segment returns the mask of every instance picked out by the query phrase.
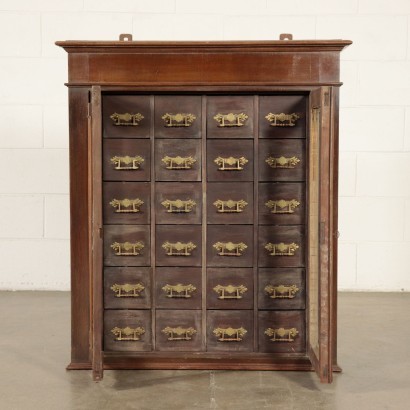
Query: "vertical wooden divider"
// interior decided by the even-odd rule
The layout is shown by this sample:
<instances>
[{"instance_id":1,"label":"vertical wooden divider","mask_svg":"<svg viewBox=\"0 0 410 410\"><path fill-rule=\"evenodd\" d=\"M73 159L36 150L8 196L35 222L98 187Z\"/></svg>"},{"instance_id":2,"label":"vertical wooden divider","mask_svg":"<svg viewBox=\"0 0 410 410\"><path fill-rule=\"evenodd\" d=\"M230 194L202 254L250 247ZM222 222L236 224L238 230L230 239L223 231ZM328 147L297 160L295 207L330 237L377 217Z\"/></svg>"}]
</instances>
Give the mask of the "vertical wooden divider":
<instances>
[{"instance_id":1,"label":"vertical wooden divider","mask_svg":"<svg viewBox=\"0 0 410 410\"><path fill-rule=\"evenodd\" d=\"M258 352L258 235L259 213L258 201L259 191L259 167L258 169L259 161L259 96L255 94L254 99L254 140L253 144L254 150L253 149L254 157L254 173L253 182L254 180L253 203L254 212L253 219L253 266L254 294L253 292L254 300L254 351Z\"/></svg>"},{"instance_id":2,"label":"vertical wooden divider","mask_svg":"<svg viewBox=\"0 0 410 410\"><path fill-rule=\"evenodd\" d=\"M151 205L150 214L150 246L151 266L150 270L151 274L151 284L150 288L152 308L151 309L151 319L152 349L155 350L156 344L156 336L155 332L156 322L156 295L154 290L156 282L156 264L155 251L156 247L155 241L156 225L155 202L155 187L156 183L155 172L155 131L154 127L155 109L155 95L150 95L150 124L151 162L150 160L151 167L150 171Z\"/></svg>"},{"instance_id":3,"label":"vertical wooden divider","mask_svg":"<svg viewBox=\"0 0 410 410\"><path fill-rule=\"evenodd\" d=\"M201 134L202 144L201 167L202 197L202 275L202 348L205 352L207 344L207 331L206 333L207 325L207 148L207 131L206 127L207 111L207 98L204 94L202 97L202 113L201 117L202 119Z\"/></svg>"}]
</instances>

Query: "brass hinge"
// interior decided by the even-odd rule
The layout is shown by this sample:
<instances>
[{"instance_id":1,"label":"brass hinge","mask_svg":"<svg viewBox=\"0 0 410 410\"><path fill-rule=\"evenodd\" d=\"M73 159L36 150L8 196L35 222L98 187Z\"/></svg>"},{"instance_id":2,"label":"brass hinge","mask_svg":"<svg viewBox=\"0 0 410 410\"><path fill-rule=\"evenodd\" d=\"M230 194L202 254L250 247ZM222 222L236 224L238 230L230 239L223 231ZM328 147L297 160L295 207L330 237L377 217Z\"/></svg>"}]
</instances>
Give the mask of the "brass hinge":
<instances>
[{"instance_id":1,"label":"brass hinge","mask_svg":"<svg viewBox=\"0 0 410 410\"><path fill-rule=\"evenodd\" d=\"M325 92L324 95L324 106L329 106L330 104L330 92Z\"/></svg>"}]
</instances>

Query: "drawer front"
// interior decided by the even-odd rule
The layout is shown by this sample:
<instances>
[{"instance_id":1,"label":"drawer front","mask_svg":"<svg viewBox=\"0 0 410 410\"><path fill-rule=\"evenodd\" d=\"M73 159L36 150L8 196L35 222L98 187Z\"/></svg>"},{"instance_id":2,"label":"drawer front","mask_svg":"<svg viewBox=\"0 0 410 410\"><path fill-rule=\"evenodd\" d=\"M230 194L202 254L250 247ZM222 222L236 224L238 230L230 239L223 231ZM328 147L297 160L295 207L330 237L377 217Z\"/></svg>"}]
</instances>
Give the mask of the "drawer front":
<instances>
[{"instance_id":1,"label":"drawer front","mask_svg":"<svg viewBox=\"0 0 410 410\"><path fill-rule=\"evenodd\" d=\"M201 226L189 225L158 225L156 228L156 264L159 266L201 266L202 244L202 235Z\"/></svg>"},{"instance_id":2,"label":"drawer front","mask_svg":"<svg viewBox=\"0 0 410 410\"><path fill-rule=\"evenodd\" d=\"M201 140L189 139L185 140L181 139L163 139L155 141L155 177L157 181L201 181Z\"/></svg>"},{"instance_id":3,"label":"drawer front","mask_svg":"<svg viewBox=\"0 0 410 410\"><path fill-rule=\"evenodd\" d=\"M151 306L151 274L149 268L135 267L113 267L104 269L104 307L107 309L149 309Z\"/></svg>"},{"instance_id":4,"label":"drawer front","mask_svg":"<svg viewBox=\"0 0 410 410\"><path fill-rule=\"evenodd\" d=\"M151 119L150 104L150 96L136 95L107 95L103 97L102 117L103 127L103 137L108 138L150 138Z\"/></svg>"},{"instance_id":5,"label":"drawer front","mask_svg":"<svg viewBox=\"0 0 410 410\"><path fill-rule=\"evenodd\" d=\"M305 247L304 226L289 226L285 227L275 226L259 226L259 237L258 241L259 253L259 266L264 267L305 267Z\"/></svg>"},{"instance_id":6,"label":"drawer front","mask_svg":"<svg viewBox=\"0 0 410 410\"><path fill-rule=\"evenodd\" d=\"M260 311L258 315L259 317L258 326L259 352L286 353L302 353L306 351L305 322L305 311Z\"/></svg>"},{"instance_id":7,"label":"drawer front","mask_svg":"<svg viewBox=\"0 0 410 410\"><path fill-rule=\"evenodd\" d=\"M158 182L156 185L155 203L156 215L156 224L201 224L202 220L202 184L197 182L192 183L188 182Z\"/></svg>"},{"instance_id":8,"label":"drawer front","mask_svg":"<svg viewBox=\"0 0 410 410\"><path fill-rule=\"evenodd\" d=\"M253 267L253 227L248 225L232 225L228 227L224 225L209 225L207 231L207 262L209 267Z\"/></svg>"},{"instance_id":9,"label":"drawer front","mask_svg":"<svg viewBox=\"0 0 410 410\"><path fill-rule=\"evenodd\" d=\"M284 310L301 309L305 309L305 270L296 268L260 268L258 272L258 305L259 309L267 309Z\"/></svg>"},{"instance_id":10,"label":"drawer front","mask_svg":"<svg viewBox=\"0 0 410 410\"><path fill-rule=\"evenodd\" d=\"M306 138L306 112L307 100L305 96L291 95L279 95L277 96L261 96L259 99L259 134L261 138Z\"/></svg>"},{"instance_id":11,"label":"drawer front","mask_svg":"<svg viewBox=\"0 0 410 410\"><path fill-rule=\"evenodd\" d=\"M253 138L253 96L209 96L207 99L207 138Z\"/></svg>"},{"instance_id":12,"label":"drawer front","mask_svg":"<svg viewBox=\"0 0 410 410\"><path fill-rule=\"evenodd\" d=\"M156 308L173 309L201 309L202 293L202 282L201 268L187 267L158 267L156 270L156 282L155 286L156 304Z\"/></svg>"},{"instance_id":13,"label":"drawer front","mask_svg":"<svg viewBox=\"0 0 410 410\"><path fill-rule=\"evenodd\" d=\"M103 185L103 219L105 224L150 224L150 184L142 182L105 182Z\"/></svg>"},{"instance_id":14,"label":"drawer front","mask_svg":"<svg viewBox=\"0 0 410 410\"><path fill-rule=\"evenodd\" d=\"M306 181L306 145L304 140L285 140L263 140L259 141L259 181L285 181Z\"/></svg>"},{"instance_id":15,"label":"drawer front","mask_svg":"<svg viewBox=\"0 0 410 410\"><path fill-rule=\"evenodd\" d=\"M207 186L207 216L208 224L253 224L253 186L252 182L226 183L209 182Z\"/></svg>"},{"instance_id":16,"label":"drawer front","mask_svg":"<svg viewBox=\"0 0 410 410\"><path fill-rule=\"evenodd\" d=\"M104 351L117 351L128 352L151 351L152 347L151 322L151 312L148 310L107 310L104 313Z\"/></svg>"},{"instance_id":17,"label":"drawer front","mask_svg":"<svg viewBox=\"0 0 410 410\"><path fill-rule=\"evenodd\" d=\"M202 328L201 311L189 310L156 310L156 351L199 351L204 350L202 344Z\"/></svg>"},{"instance_id":18,"label":"drawer front","mask_svg":"<svg viewBox=\"0 0 410 410\"><path fill-rule=\"evenodd\" d=\"M104 266L150 266L150 228L148 225L142 226L109 225L104 225Z\"/></svg>"},{"instance_id":19,"label":"drawer front","mask_svg":"<svg viewBox=\"0 0 410 410\"><path fill-rule=\"evenodd\" d=\"M103 179L106 181L150 181L150 141L139 139L107 139L103 141Z\"/></svg>"},{"instance_id":20,"label":"drawer front","mask_svg":"<svg viewBox=\"0 0 410 410\"><path fill-rule=\"evenodd\" d=\"M261 183L259 186L259 224L286 225L296 225L305 223L305 206L306 200L304 183Z\"/></svg>"},{"instance_id":21,"label":"drawer front","mask_svg":"<svg viewBox=\"0 0 410 410\"><path fill-rule=\"evenodd\" d=\"M207 351L234 352L249 352L253 351L253 311L233 311L209 310L207 313Z\"/></svg>"},{"instance_id":22,"label":"drawer front","mask_svg":"<svg viewBox=\"0 0 410 410\"><path fill-rule=\"evenodd\" d=\"M155 138L201 138L201 96L155 96Z\"/></svg>"},{"instance_id":23,"label":"drawer front","mask_svg":"<svg viewBox=\"0 0 410 410\"><path fill-rule=\"evenodd\" d=\"M253 309L253 268L238 268L232 269L226 268L222 269L214 268L207 268L207 309L228 309L232 310L241 309Z\"/></svg>"}]
</instances>

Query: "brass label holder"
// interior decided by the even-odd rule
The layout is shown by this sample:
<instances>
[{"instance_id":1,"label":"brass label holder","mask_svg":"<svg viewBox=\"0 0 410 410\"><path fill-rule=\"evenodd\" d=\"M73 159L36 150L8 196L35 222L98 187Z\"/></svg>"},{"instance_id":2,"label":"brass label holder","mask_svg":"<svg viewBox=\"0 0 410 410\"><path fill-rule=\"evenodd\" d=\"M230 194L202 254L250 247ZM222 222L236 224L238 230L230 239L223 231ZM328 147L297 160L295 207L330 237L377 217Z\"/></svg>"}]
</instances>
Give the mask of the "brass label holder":
<instances>
[{"instance_id":1,"label":"brass label holder","mask_svg":"<svg viewBox=\"0 0 410 410\"><path fill-rule=\"evenodd\" d=\"M126 241L128 242L119 243L121 242L115 242L111 244L111 247L114 251L117 256L135 256L140 255L141 251L144 247L143 243L139 241L133 243Z\"/></svg>"},{"instance_id":2,"label":"brass label holder","mask_svg":"<svg viewBox=\"0 0 410 410\"><path fill-rule=\"evenodd\" d=\"M186 285L180 284L173 285L167 284L161 289L166 293L166 297L171 298L190 298L193 296L190 294L196 290L196 288L194 285L190 284Z\"/></svg>"},{"instance_id":3,"label":"brass label holder","mask_svg":"<svg viewBox=\"0 0 410 410\"><path fill-rule=\"evenodd\" d=\"M130 284L126 283L128 284L115 284L110 287L111 290L116 293L115 297L122 298L136 298L141 296L140 293L146 288L140 283L134 284Z\"/></svg>"},{"instance_id":4,"label":"brass label holder","mask_svg":"<svg viewBox=\"0 0 410 410\"><path fill-rule=\"evenodd\" d=\"M166 169L175 170L179 170L192 169L192 167L196 161L196 159L191 156L185 157L178 156L174 157L166 156L162 158L162 161L165 165Z\"/></svg>"},{"instance_id":5,"label":"brass label holder","mask_svg":"<svg viewBox=\"0 0 410 410\"><path fill-rule=\"evenodd\" d=\"M134 199L130 199L126 198L121 200L115 199L113 199L109 204L113 207L115 208L115 213L136 213L140 212L140 207L145 203L140 199L138 198Z\"/></svg>"},{"instance_id":6,"label":"brass label holder","mask_svg":"<svg viewBox=\"0 0 410 410\"><path fill-rule=\"evenodd\" d=\"M126 155L128 156L115 156L110 159L110 162L115 165L115 170L136 170L140 169L141 164L144 162L144 158L140 156L130 156Z\"/></svg>"},{"instance_id":7,"label":"brass label holder","mask_svg":"<svg viewBox=\"0 0 410 410\"><path fill-rule=\"evenodd\" d=\"M167 113L161 117L164 121L165 123L165 127L190 127L196 118L197 117L193 114L189 113L181 113L173 114Z\"/></svg>"},{"instance_id":8,"label":"brass label holder","mask_svg":"<svg viewBox=\"0 0 410 410\"><path fill-rule=\"evenodd\" d=\"M245 121L249 118L248 115L242 112L243 113L236 114L232 113L224 114L218 113L213 117L218 124L218 127L240 127L244 126Z\"/></svg>"},{"instance_id":9,"label":"brass label holder","mask_svg":"<svg viewBox=\"0 0 410 410\"><path fill-rule=\"evenodd\" d=\"M218 242L213 245L213 247L218 251L218 255L223 256L238 256L236 257L242 256L242 252L248 247L245 243L241 242L240 243L226 242Z\"/></svg>"},{"instance_id":10,"label":"brass label holder","mask_svg":"<svg viewBox=\"0 0 410 410\"><path fill-rule=\"evenodd\" d=\"M138 113L134 114L128 113L121 114L117 113L113 113L115 114L110 115L110 119L112 119L114 123L113 125L118 126L138 126L140 121L145 118L142 114Z\"/></svg>"},{"instance_id":11,"label":"brass label holder","mask_svg":"<svg viewBox=\"0 0 410 410\"><path fill-rule=\"evenodd\" d=\"M172 243L166 241L162 246L168 256L191 256L191 251L195 249L196 247L195 243L190 242L184 243L180 242Z\"/></svg>"},{"instance_id":12,"label":"brass label holder","mask_svg":"<svg viewBox=\"0 0 410 410\"><path fill-rule=\"evenodd\" d=\"M243 170L244 165L248 163L250 161L244 157L231 157L233 156L228 157L224 157L218 156L218 157L214 159L214 163L218 165L218 170L221 171L238 171Z\"/></svg>"},{"instance_id":13,"label":"brass label holder","mask_svg":"<svg viewBox=\"0 0 410 410\"><path fill-rule=\"evenodd\" d=\"M194 336L197 332L193 327L183 328L179 326L174 328L166 326L162 331L162 333L166 334L168 336L167 340L172 341L187 341L192 340L193 334Z\"/></svg>"},{"instance_id":14,"label":"brass label holder","mask_svg":"<svg viewBox=\"0 0 410 410\"><path fill-rule=\"evenodd\" d=\"M181 199L173 200L169 200L167 199L160 203L166 208L168 213L188 213L192 211L194 206L196 205L196 202L190 199L186 200L179 200Z\"/></svg>"},{"instance_id":15,"label":"brass label holder","mask_svg":"<svg viewBox=\"0 0 410 410\"><path fill-rule=\"evenodd\" d=\"M288 114L282 113L270 113L264 117L269 121L271 126L276 127L292 127L296 125L296 121L301 117L295 113Z\"/></svg>"},{"instance_id":16,"label":"brass label holder","mask_svg":"<svg viewBox=\"0 0 410 410\"><path fill-rule=\"evenodd\" d=\"M218 285L213 288L213 290L219 295L218 299L224 300L229 299L242 299L243 295L248 289L243 285L228 285L226 286Z\"/></svg>"},{"instance_id":17,"label":"brass label holder","mask_svg":"<svg viewBox=\"0 0 410 410\"><path fill-rule=\"evenodd\" d=\"M293 342L295 341L295 337L297 336L299 332L296 328L291 328L287 329L280 327L282 328L267 328L264 333L268 336L273 338L269 339L273 342Z\"/></svg>"},{"instance_id":18,"label":"brass label holder","mask_svg":"<svg viewBox=\"0 0 410 410\"><path fill-rule=\"evenodd\" d=\"M223 342L240 342L242 341L244 336L246 335L247 331L246 329L242 327L238 328L226 327L228 328L216 328L213 330L213 334L218 338L218 341Z\"/></svg>"},{"instance_id":19,"label":"brass label holder","mask_svg":"<svg viewBox=\"0 0 410 410\"><path fill-rule=\"evenodd\" d=\"M271 213L276 214L290 214L294 213L296 208L300 205L300 202L295 199L287 200L282 199L278 200L270 200L264 204L271 209Z\"/></svg>"},{"instance_id":20,"label":"brass label holder","mask_svg":"<svg viewBox=\"0 0 410 410\"><path fill-rule=\"evenodd\" d=\"M128 327L122 328L116 327L111 330L111 334L112 333L116 336L115 340L118 341L138 341L140 340L142 335L145 333L145 329L143 327L131 328L127 326Z\"/></svg>"},{"instance_id":21,"label":"brass label holder","mask_svg":"<svg viewBox=\"0 0 410 410\"><path fill-rule=\"evenodd\" d=\"M269 294L269 297L273 299L293 299L296 295L296 294L299 290L299 288L295 285L277 285L277 286L269 284L264 289L267 294Z\"/></svg>"},{"instance_id":22,"label":"brass label holder","mask_svg":"<svg viewBox=\"0 0 410 410\"><path fill-rule=\"evenodd\" d=\"M217 208L217 212L222 213L239 213L243 212L243 209L249 204L244 200L237 200L239 201L229 200L225 201L218 199L212 204Z\"/></svg>"}]
</instances>

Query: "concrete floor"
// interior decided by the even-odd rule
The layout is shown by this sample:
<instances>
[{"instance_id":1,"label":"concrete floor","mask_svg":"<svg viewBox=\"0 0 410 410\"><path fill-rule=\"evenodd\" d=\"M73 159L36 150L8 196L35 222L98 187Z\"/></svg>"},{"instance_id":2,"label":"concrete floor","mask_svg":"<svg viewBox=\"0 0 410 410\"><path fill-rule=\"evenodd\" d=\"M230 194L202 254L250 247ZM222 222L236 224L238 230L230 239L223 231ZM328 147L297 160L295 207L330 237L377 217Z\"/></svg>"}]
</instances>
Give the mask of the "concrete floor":
<instances>
[{"instance_id":1,"label":"concrete floor","mask_svg":"<svg viewBox=\"0 0 410 410\"><path fill-rule=\"evenodd\" d=\"M277 410L304 409L373 409L410 409L410 294L362 293L340 293L339 363L345 371L341 374L336 374L333 385L320 385L315 374L306 372L176 371L106 371L102 383L93 383L89 371L64 371L69 359L69 294L61 292L0 292L0 409L58 410L73 409L96 410L229 409L240 410L273 409Z\"/></svg>"}]
</instances>

